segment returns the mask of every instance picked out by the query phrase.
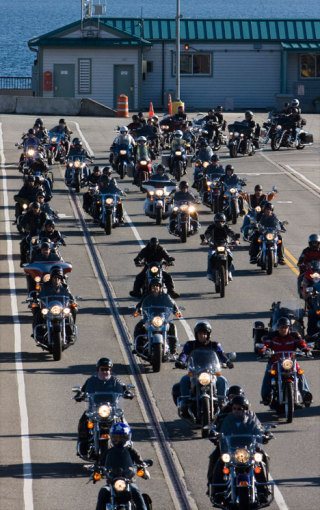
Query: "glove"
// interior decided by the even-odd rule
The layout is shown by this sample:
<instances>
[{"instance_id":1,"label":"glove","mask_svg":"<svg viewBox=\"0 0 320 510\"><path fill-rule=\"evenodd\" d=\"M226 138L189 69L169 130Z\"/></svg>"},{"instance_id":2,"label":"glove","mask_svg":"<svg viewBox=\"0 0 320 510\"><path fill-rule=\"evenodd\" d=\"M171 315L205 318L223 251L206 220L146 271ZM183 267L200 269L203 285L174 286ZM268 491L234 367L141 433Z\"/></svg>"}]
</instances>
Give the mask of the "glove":
<instances>
[{"instance_id":1,"label":"glove","mask_svg":"<svg viewBox=\"0 0 320 510\"><path fill-rule=\"evenodd\" d=\"M169 262L174 262L175 260L175 258L173 257L169 257Z\"/></svg>"},{"instance_id":2,"label":"glove","mask_svg":"<svg viewBox=\"0 0 320 510\"><path fill-rule=\"evenodd\" d=\"M229 359L226 364L229 369L235 368L234 367L233 361L232 363Z\"/></svg>"},{"instance_id":3,"label":"glove","mask_svg":"<svg viewBox=\"0 0 320 510\"><path fill-rule=\"evenodd\" d=\"M175 367L179 369L184 369L186 367L185 363L184 363L180 361L176 361L175 363Z\"/></svg>"},{"instance_id":4,"label":"glove","mask_svg":"<svg viewBox=\"0 0 320 510\"><path fill-rule=\"evenodd\" d=\"M129 390L125 390L123 394L123 397L131 400L134 398L134 394Z\"/></svg>"}]
</instances>

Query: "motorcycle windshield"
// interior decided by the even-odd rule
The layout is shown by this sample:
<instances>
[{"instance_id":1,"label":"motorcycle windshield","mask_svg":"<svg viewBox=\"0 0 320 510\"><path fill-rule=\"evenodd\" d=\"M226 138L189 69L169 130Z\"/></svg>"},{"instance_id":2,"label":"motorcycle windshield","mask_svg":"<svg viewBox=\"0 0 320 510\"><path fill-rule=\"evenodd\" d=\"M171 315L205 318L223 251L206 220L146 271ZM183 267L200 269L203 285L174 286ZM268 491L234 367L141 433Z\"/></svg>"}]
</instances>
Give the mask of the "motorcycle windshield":
<instances>
[{"instance_id":1,"label":"motorcycle windshield","mask_svg":"<svg viewBox=\"0 0 320 510\"><path fill-rule=\"evenodd\" d=\"M214 351L205 349L195 349L190 355L188 361L188 368L192 371L198 372L205 371L212 373L221 372L221 367L220 362L217 355Z\"/></svg>"},{"instance_id":2,"label":"motorcycle windshield","mask_svg":"<svg viewBox=\"0 0 320 510\"><path fill-rule=\"evenodd\" d=\"M117 403L122 395L121 393L111 392L96 392L88 395L89 403L89 407L104 405L113 405L117 404Z\"/></svg>"},{"instance_id":3,"label":"motorcycle windshield","mask_svg":"<svg viewBox=\"0 0 320 510\"><path fill-rule=\"evenodd\" d=\"M106 457L105 463L105 467L107 472L107 478L112 479L119 477L122 477L131 480L134 476L136 472L136 467L132 460L129 452L127 448L119 448L112 447L109 451Z\"/></svg>"},{"instance_id":4,"label":"motorcycle windshield","mask_svg":"<svg viewBox=\"0 0 320 510\"><path fill-rule=\"evenodd\" d=\"M150 306L148 307L142 307L143 313L147 316L149 320L151 320L155 317L160 317L167 321L168 321L172 312L172 309L166 306Z\"/></svg>"},{"instance_id":5,"label":"motorcycle windshield","mask_svg":"<svg viewBox=\"0 0 320 510\"><path fill-rule=\"evenodd\" d=\"M67 307L69 300L70 299L66 296L62 295L55 294L57 295L41 296L42 305L43 303L47 308L51 308L55 306L55 305L59 306L63 308Z\"/></svg>"},{"instance_id":6,"label":"motorcycle windshield","mask_svg":"<svg viewBox=\"0 0 320 510\"><path fill-rule=\"evenodd\" d=\"M296 299L292 299L281 302L275 303L273 306L271 320L271 326L272 330L277 330L277 323L280 317L285 317L289 319L291 325L290 330L298 332L304 337L303 330L303 325L304 309L300 305L300 300Z\"/></svg>"},{"instance_id":7,"label":"motorcycle windshield","mask_svg":"<svg viewBox=\"0 0 320 510\"><path fill-rule=\"evenodd\" d=\"M255 452L255 444L262 442L262 436L256 436L252 434L243 434L235 435L237 434L228 435L224 434L221 439L221 452L227 452L233 454L239 449L245 449L249 452Z\"/></svg>"},{"instance_id":8,"label":"motorcycle windshield","mask_svg":"<svg viewBox=\"0 0 320 510\"><path fill-rule=\"evenodd\" d=\"M48 133L48 136L51 142L52 138L55 138L57 142L60 142L63 138L64 140L64 134L63 134L60 132L52 130L51 129Z\"/></svg>"}]
</instances>

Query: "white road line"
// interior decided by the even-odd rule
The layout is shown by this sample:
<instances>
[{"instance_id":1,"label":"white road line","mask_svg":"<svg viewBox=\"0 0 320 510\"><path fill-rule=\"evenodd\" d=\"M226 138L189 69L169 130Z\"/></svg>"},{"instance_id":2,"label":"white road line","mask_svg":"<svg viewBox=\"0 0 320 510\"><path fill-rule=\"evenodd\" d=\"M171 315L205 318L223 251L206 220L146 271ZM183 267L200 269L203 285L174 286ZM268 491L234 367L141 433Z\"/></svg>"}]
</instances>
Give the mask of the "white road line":
<instances>
[{"instance_id":1,"label":"white road line","mask_svg":"<svg viewBox=\"0 0 320 510\"><path fill-rule=\"evenodd\" d=\"M28 510L33 510L32 469L30 449L28 416L23 366L21 355L21 333L16 294L15 273L13 261L13 254L10 225L8 192L7 183L7 175L5 169L5 160L3 144L2 125L0 122L0 164L2 173L4 214L7 249L7 256L9 271L9 288L14 329L15 366L17 375L18 397L20 416L21 438L23 473L24 484L23 489L24 509Z\"/></svg>"},{"instance_id":2,"label":"white road line","mask_svg":"<svg viewBox=\"0 0 320 510\"><path fill-rule=\"evenodd\" d=\"M276 485L274 487L274 495L276 503L280 510L289 510L280 491ZM124 216L127 222L130 226L139 245L142 249L145 246L140 236L138 231L134 225L130 217L127 212L124 212ZM194 340L194 334L192 330L184 318L179 319L185 330L189 340ZM91 148L80 129L78 123L74 122L80 135L83 140L88 152L94 154ZM269 480L272 480L271 475Z\"/></svg>"},{"instance_id":3,"label":"white road line","mask_svg":"<svg viewBox=\"0 0 320 510\"><path fill-rule=\"evenodd\" d=\"M318 186L296 170L289 165L287 164L284 166L291 172L295 175L302 179L308 184L320 192L320 187Z\"/></svg>"}]
</instances>

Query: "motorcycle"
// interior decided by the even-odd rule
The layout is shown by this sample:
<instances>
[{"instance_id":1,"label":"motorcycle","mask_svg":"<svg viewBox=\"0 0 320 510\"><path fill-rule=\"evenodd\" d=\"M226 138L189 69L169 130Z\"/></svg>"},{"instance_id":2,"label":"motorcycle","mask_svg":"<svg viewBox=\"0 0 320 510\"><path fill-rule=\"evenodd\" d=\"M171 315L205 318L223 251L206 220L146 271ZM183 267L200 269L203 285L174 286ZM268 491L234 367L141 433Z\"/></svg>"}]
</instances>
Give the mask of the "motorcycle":
<instances>
[{"instance_id":1,"label":"motorcycle","mask_svg":"<svg viewBox=\"0 0 320 510\"><path fill-rule=\"evenodd\" d=\"M221 183L219 177L215 178L213 177L208 178L204 177L202 183L202 188L201 192L202 203L206 206L210 208L215 214L219 212L219 199L221 192Z\"/></svg>"},{"instance_id":2,"label":"motorcycle","mask_svg":"<svg viewBox=\"0 0 320 510\"><path fill-rule=\"evenodd\" d=\"M270 505L274 498L274 482L269 481L269 474L267 458L261 450L260 444L265 442L273 438L273 434L269 433L266 426L266 433L259 435L250 434L228 435L220 433L216 433L215 443L219 441L221 454L218 468L221 468L221 483L214 483L209 485L209 495L214 507L231 510L243 510L258 509L266 507Z\"/></svg>"},{"instance_id":3,"label":"motorcycle","mask_svg":"<svg viewBox=\"0 0 320 510\"><path fill-rule=\"evenodd\" d=\"M66 151L64 143L65 139L65 133L60 133L49 129L48 134L48 142L45 146L47 151L48 157L48 162L51 166L55 161L57 162L64 163L66 158Z\"/></svg>"},{"instance_id":4,"label":"motorcycle","mask_svg":"<svg viewBox=\"0 0 320 510\"><path fill-rule=\"evenodd\" d=\"M315 291L316 292L320 292L320 260L312 260L307 266L303 274L302 278L299 277L300 283L299 293L300 297L305 300L305 309L308 309L308 303L309 297L313 295Z\"/></svg>"},{"instance_id":5,"label":"motorcycle","mask_svg":"<svg viewBox=\"0 0 320 510\"><path fill-rule=\"evenodd\" d=\"M158 280L161 284L162 288L162 292L166 292L166 287L164 283L163 274L163 268L166 268L168 266L174 266L173 262L169 263L165 261L159 262L152 262L144 264L137 264L142 268L145 264L147 268L144 284L142 291L143 291L143 295L147 295L149 291L151 281Z\"/></svg>"},{"instance_id":6,"label":"motorcycle","mask_svg":"<svg viewBox=\"0 0 320 510\"><path fill-rule=\"evenodd\" d=\"M93 472L90 478L94 483L101 480L104 475L106 479L106 485L105 489L108 494L108 498L109 502L105 505L104 502L101 506L97 506L97 510L134 510L136 507L134 503L130 485L133 484L135 475L146 480L150 478L150 475L146 468L153 465L153 461L150 459L143 461L143 464L138 466L133 464L129 459L125 465L121 465L121 461L117 461L112 459L106 467L97 467L95 466L91 469ZM142 493L142 494L147 510L152 510L152 500L148 494Z\"/></svg>"},{"instance_id":7,"label":"motorcycle","mask_svg":"<svg viewBox=\"0 0 320 510\"><path fill-rule=\"evenodd\" d=\"M15 146L24 151L20 160L19 165L19 172L23 173L24 176L31 174L31 168L37 160L40 154L42 154L41 150L41 146L33 144L27 145L23 143L21 144L15 144Z\"/></svg>"},{"instance_id":8,"label":"motorcycle","mask_svg":"<svg viewBox=\"0 0 320 510\"><path fill-rule=\"evenodd\" d=\"M147 191L147 196L144 203L144 211L146 215L151 218L156 220L156 224L159 225L163 222L162 221L170 216L172 212L172 201L171 194L176 191L176 187L173 183L166 185L165 181L161 182L149 181L145 185L143 182L143 190Z\"/></svg>"},{"instance_id":9,"label":"motorcycle","mask_svg":"<svg viewBox=\"0 0 320 510\"><path fill-rule=\"evenodd\" d=\"M62 351L74 344L77 338L77 327L74 323L72 314L72 310L77 308L77 304L69 301L68 297L61 295L45 296L37 302L42 318L44 322L35 325L33 329L33 335L37 345L43 349L49 351L53 356L54 361L59 361L62 355Z\"/></svg>"},{"instance_id":10,"label":"motorcycle","mask_svg":"<svg viewBox=\"0 0 320 510\"><path fill-rule=\"evenodd\" d=\"M209 131L210 134L211 132L210 142L210 146L211 144L213 150L216 151L220 149L222 145L227 145L228 138L227 137L223 132L226 126L226 123L220 124L216 122L212 121L208 121L206 124L205 129Z\"/></svg>"},{"instance_id":11,"label":"motorcycle","mask_svg":"<svg viewBox=\"0 0 320 510\"><path fill-rule=\"evenodd\" d=\"M116 159L115 168L116 172L120 175L120 179L123 179L127 174L132 177L133 168L132 153L132 147L127 145L121 145L116 155Z\"/></svg>"},{"instance_id":12,"label":"motorcycle","mask_svg":"<svg viewBox=\"0 0 320 510\"><path fill-rule=\"evenodd\" d=\"M214 418L224 404L224 397L217 394L217 376L221 375L222 368L217 354L213 350L200 349L196 349L191 352L186 366L191 383L190 396L188 403L190 418L191 422L195 423L201 427L201 433L203 438L208 437L210 426L214 420ZM179 415L182 401L186 396L177 396L181 392L176 393L177 388L173 388L173 393L178 398L176 399ZM234 352L228 355L230 361L235 360L236 356Z\"/></svg>"},{"instance_id":13,"label":"motorcycle","mask_svg":"<svg viewBox=\"0 0 320 510\"><path fill-rule=\"evenodd\" d=\"M320 351L320 319L319 321L320 313L320 292L316 290L311 287L309 292L308 299L308 309L306 313L308 320L307 333L309 336L308 345L312 348L314 357L319 357Z\"/></svg>"},{"instance_id":14,"label":"motorcycle","mask_svg":"<svg viewBox=\"0 0 320 510\"><path fill-rule=\"evenodd\" d=\"M15 214L17 229L20 234L24 234L24 230L21 225L21 221L24 215L28 210L28 209L30 202L28 199L19 197L18 195L13 196L16 203L15 204Z\"/></svg>"},{"instance_id":15,"label":"motorcycle","mask_svg":"<svg viewBox=\"0 0 320 510\"><path fill-rule=\"evenodd\" d=\"M302 150L305 146L309 146L313 144L313 135L298 127L294 129L281 124L277 125L273 134L271 138L271 149L274 151L278 151L282 147L291 148L295 148L298 150Z\"/></svg>"},{"instance_id":16,"label":"motorcycle","mask_svg":"<svg viewBox=\"0 0 320 510\"><path fill-rule=\"evenodd\" d=\"M179 237L182 243L186 243L188 236L193 235L198 232L200 225L198 221L192 218L191 214L196 212L196 208L192 203L186 202L180 202L179 205L174 205L173 212L176 216L175 221L175 227L172 233L171 231L169 232L178 237Z\"/></svg>"},{"instance_id":17,"label":"motorcycle","mask_svg":"<svg viewBox=\"0 0 320 510\"><path fill-rule=\"evenodd\" d=\"M239 198L241 194L242 188L245 184L245 180L244 180L234 185L226 186L224 190L222 211L226 216L228 221L231 220L232 224L236 224L240 213Z\"/></svg>"},{"instance_id":18,"label":"motorcycle","mask_svg":"<svg viewBox=\"0 0 320 510\"><path fill-rule=\"evenodd\" d=\"M76 192L79 192L82 186L87 179L89 173L88 164L87 166L88 159L86 156L78 155L73 156L69 156L67 160L67 166L65 174L65 182L68 187L76 188L75 189Z\"/></svg>"},{"instance_id":19,"label":"motorcycle","mask_svg":"<svg viewBox=\"0 0 320 510\"><path fill-rule=\"evenodd\" d=\"M210 242L210 248L209 252L210 256L210 263L212 267L213 280L215 285L215 289L216 293L219 293L221 298L225 297L225 289L230 281L229 275L230 269L228 262L228 255L231 256L230 249L234 244L230 241L226 242ZM238 239L239 234L236 234L236 238Z\"/></svg>"},{"instance_id":20,"label":"motorcycle","mask_svg":"<svg viewBox=\"0 0 320 510\"><path fill-rule=\"evenodd\" d=\"M124 417L124 412L119 404L121 398L129 399L133 399L134 395L129 389L133 389L134 385L127 385L128 389L123 393L109 392L81 393L81 387L75 387L71 390L76 393L74 400L85 400L87 403L86 418L86 426L88 430L88 447L85 453L78 442L77 449L77 453L84 461L95 462L95 466L99 466L109 446L109 431L113 424L122 422L127 423Z\"/></svg>"},{"instance_id":21,"label":"motorcycle","mask_svg":"<svg viewBox=\"0 0 320 510\"><path fill-rule=\"evenodd\" d=\"M170 358L169 346L169 342L172 337L169 333L170 323L170 317L172 313L172 309L164 306L150 306L142 309L142 313L145 318L144 326L146 331L146 334L137 335L134 340L134 353L141 358L151 364L154 372L160 372L161 368L161 364Z\"/></svg>"},{"instance_id":22,"label":"motorcycle","mask_svg":"<svg viewBox=\"0 0 320 510\"><path fill-rule=\"evenodd\" d=\"M100 193L98 198L98 202L100 202L100 225L104 228L106 235L111 235L112 229L119 225L119 220L117 212L117 205L121 199L118 193L111 194L113 193Z\"/></svg>"},{"instance_id":23,"label":"motorcycle","mask_svg":"<svg viewBox=\"0 0 320 510\"><path fill-rule=\"evenodd\" d=\"M206 169L209 165L210 163L207 161L202 161L198 158L195 163L194 171L193 175L194 181L193 188L194 188L199 192L201 191L202 187L203 180Z\"/></svg>"},{"instance_id":24,"label":"motorcycle","mask_svg":"<svg viewBox=\"0 0 320 510\"><path fill-rule=\"evenodd\" d=\"M179 147L178 147L171 153L170 158L170 165L169 163L171 173L176 180L178 182L179 182L182 176L186 174L187 160L186 152L185 147L181 146Z\"/></svg>"},{"instance_id":25,"label":"motorcycle","mask_svg":"<svg viewBox=\"0 0 320 510\"><path fill-rule=\"evenodd\" d=\"M236 122L228 126L229 134L229 140L227 144L231 158L236 158L238 154L253 156L255 153L255 148L252 139L250 130L240 122Z\"/></svg>"},{"instance_id":26,"label":"motorcycle","mask_svg":"<svg viewBox=\"0 0 320 510\"><path fill-rule=\"evenodd\" d=\"M152 167L151 160L147 160L145 159L143 160L138 160L136 164L135 170L135 174L134 183L136 185L140 188L141 191L143 191L143 183L144 181L148 181L152 173Z\"/></svg>"},{"instance_id":27,"label":"motorcycle","mask_svg":"<svg viewBox=\"0 0 320 510\"><path fill-rule=\"evenodd\" d=\"M273 271L273 268L278 266L278 256L277 249L278 245L282 242L279 238L279 231L285 231L284 228L264 227L259 224L257 225L260 234L258 239L259 245L259 251L257 257L257 265L261 267L262 270L266 270L267 274L271 275ZM283 226L289 223L287 222L282 222Z\"/></svg>"}]
</instances>

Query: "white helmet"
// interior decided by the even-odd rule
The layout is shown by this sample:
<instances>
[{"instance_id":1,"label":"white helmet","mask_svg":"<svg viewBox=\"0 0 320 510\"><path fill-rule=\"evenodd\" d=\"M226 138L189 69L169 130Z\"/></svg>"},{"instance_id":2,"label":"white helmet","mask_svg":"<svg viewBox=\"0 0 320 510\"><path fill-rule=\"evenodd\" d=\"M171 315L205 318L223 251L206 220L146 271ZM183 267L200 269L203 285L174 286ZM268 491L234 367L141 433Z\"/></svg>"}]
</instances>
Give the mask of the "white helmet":
<instances>
[{"instance_id":1,"label":"white helmet","mask_svg":"<svg viewBox=\"0 0 320 510\"><path fill-rule=\"evenodd\" d=\"M147 142L147 138L143 136L140 136L137 140L138 143L142 143L143 141L143 143Z\"/></svg>"},{"instance_id":2,"label":"white helmet","mask_svg":"<svg viewBox=\"0 0 320 510\"><path fill-rule=\"evenodd\" d=\"M174 137L178 138L182 138L183 136L183 132L181 130L177 130L176 132L175 130Z\"/></svg>"},{"instance_id":3,"label":"white helmet","mask_svg":"<svg viewBox=\"0 0 320 510\"><path fill-rule=\"evenodd\" d=\"M121 134L125 134L128 133L128 128L126 126L122 126L121 128L120 126L120 132Z\"/></svg>"},{"instance_id":4,"label":"white helmet","mask_svg":"<svg viewBox=\"0 0 320 510\"><path fill-rule=\"evenodd\" d=\"M299 107L299 105L300 103L298 99L293 99L291 103L291 106L294 107Z\"/></svg>"}]
</instances>

